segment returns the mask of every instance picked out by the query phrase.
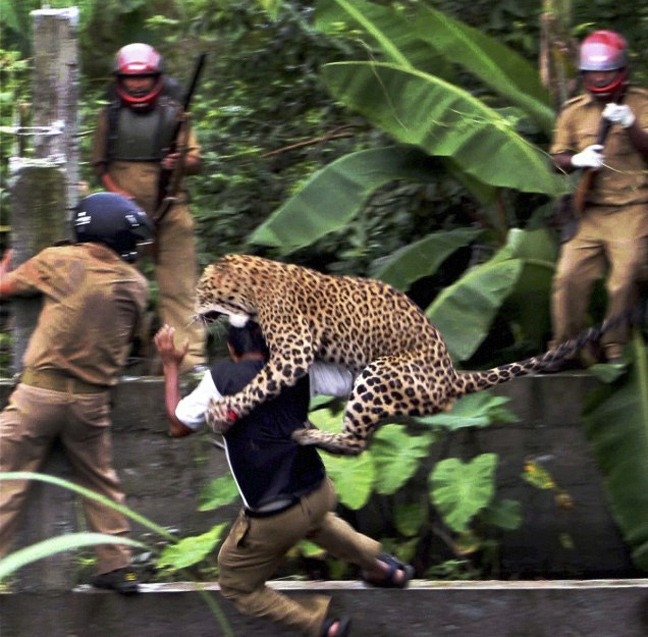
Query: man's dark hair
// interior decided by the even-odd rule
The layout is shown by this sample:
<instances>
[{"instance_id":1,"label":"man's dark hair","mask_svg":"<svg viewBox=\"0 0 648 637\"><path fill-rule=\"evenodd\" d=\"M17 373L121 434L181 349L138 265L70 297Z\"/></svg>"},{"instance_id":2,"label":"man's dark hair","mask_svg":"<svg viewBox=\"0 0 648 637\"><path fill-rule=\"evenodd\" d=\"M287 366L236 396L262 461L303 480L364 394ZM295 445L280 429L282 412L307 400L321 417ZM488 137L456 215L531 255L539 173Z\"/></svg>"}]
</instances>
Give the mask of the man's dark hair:
<instances>
[{"instance_id":1,"label":"man's dark hair","mask_svg":"<svg viewBox=\"0 0 648 637\"><path fill-rule=\"evenodd\" d=\"M258 324L252 321L248 321L244 327L240 327L230 326L228 336L228 342L235 355L239 356L249 353L262 353L267 358L269 355L269 350L264 338L261 328Z\"/></svg>"}]
</instances>

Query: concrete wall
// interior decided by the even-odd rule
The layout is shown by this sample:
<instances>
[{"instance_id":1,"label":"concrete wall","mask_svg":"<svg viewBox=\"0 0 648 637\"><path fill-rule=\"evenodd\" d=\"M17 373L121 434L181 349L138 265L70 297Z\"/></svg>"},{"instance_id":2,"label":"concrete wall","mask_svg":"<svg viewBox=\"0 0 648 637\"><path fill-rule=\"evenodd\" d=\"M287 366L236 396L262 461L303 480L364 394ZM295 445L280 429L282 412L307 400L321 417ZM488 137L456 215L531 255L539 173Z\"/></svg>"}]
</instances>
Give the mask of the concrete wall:
<instances>
[{"instance_id":1,"label":"concrete wall","mask_svg":"<svg viewBox=\"0 0 648 637\"><path fill-rule=\"evenodd\" d=\"M308 584L275 581L272 586L293 597L324 593L332 596L331 614L352 616L352 637L433 637L645 637L648 633L648 580L588 582L493 582L437 583L415 581L408 590L381 590L364 588L357 583L318 582ZM227 624L225 629L210 612L202 598L191 585L147 585L140 596L124 598L109 592L80 589L50 594L0 594L0 634L4 637L144 637L221 637L277 637L296 634L264 621L239 615L227 601L215 596ZM209 585L208 590L213 595L218 587Z\"/></svg>"},{"instance_id":2,"label":"concrete wall","mask_svg":"<svg viewBox=\"0 0 648 637\"><path fill-rule=\"evenodd\" d=\"M455 432L444 445L435 445L431 465L440 455L468 458L477 453L495 452L501 455L498 473L499 497L517 499L523 504L524 524L519 530L502 534L499 558L499 577L520 579L546 578L637 577L617 528L610 516L599 475L580 425L580 410L583 397L596 383L590 375L579 373L517 379L496 389L499 394L511 397L510 407L520 417L520 423ZM234 509L212 512L197 512L196 494L202 485L228 471L224 457L207 434L176 440L167 437L163 400L163 385L159 377L124 380L116 390L113 431L115 464L132 509L182 535L200 533L233 516ZM80 512L69 492L49 485L37 485L19 545L73 531ZM20 572L19 590L68 590L77 583L74 556L69 554L38 563ZM537 490L520 478L526 458L541 458L560 487L569 493L575 505L569 510L556 506L553 492ZM380 536L381 511L370 507L353 518L363 531ZM65 459L56 451L43 470L71 478ZM5 401L10 387L6 384L1 387ZM145 530L134 524L136 538Z\"/></svg>"}]
</instances>

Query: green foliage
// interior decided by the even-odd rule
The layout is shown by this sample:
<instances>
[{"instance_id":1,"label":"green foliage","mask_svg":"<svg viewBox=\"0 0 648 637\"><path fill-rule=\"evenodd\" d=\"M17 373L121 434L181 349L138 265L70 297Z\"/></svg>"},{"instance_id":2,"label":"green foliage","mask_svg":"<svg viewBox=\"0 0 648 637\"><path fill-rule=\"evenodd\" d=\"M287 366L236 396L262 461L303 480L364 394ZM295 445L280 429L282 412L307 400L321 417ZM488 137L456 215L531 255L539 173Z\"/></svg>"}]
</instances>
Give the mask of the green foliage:
<instances>
[{"instance_id":1,"label":"green foliage","mask_svg":"<svg viewBox=\"0 0 648 637\"><path fill-rule=\"evenodd\" d=\"M494 476L497 459L496 454L483 454L466 463L456 458L451 458L438 462L430 476L430 497L450 527L460 533L467 531L470 520L490 503L494 493Z\"/></svg>"},{"instance_id":2,"label":"green foliage","mask_svg":"<svg viewBox=\"0 0 648 637\"><path fill-rule=\"evenodd\" d=\"M22 567L39 560L44 559L60 552L101 544L122 544L145 549L145 544L126 538L121 538L111 535L96 533L73 533L51 538L18 550L0 559L0 581L4 580Z\"/></svg>"},{"instance_id":3,"label":"green foliage","mask_svg":"<svg viewBox=\"0 0 648 637\"><path fill-rule=\"evenodd\" d=\"M648 570L648 479L646 468L646 459L648 452L648 355L645 344L639 330L635 330L634 341L626 353L628 364L627 377L621 377L593 392L584 411L585 431L596 458L598 468L603 474L605 487L610 499L612 513L632 551L633 562L642 569Z\"/></svg>"},{"instance_id":4,"label":"green foliage","mask_svg":"<svg viewBox=\"0 0 648 637\"><path fill-rule=\"evenodd\" d=\"M182 539L176 543L166 546L163 550L157 563L158 568L174 571L185 569L190 567L204 560L213 552L215 548L222 540L224 530L228 525L224 523L214 527L209 531L203 534Z\"/></svg>"},{"instance_id":5,"label":"green foliage","mask_svg":"<svg viewBox=\"0 0 648 637\"><path fill-rule=\"evenodd\" d=\"M495 422L500 423L512 423L517 422L517 417L504 406L510 400L505 397L495 396L488 392L480 392L464 396L457 401L450 412L442 412L434 415L417 418L419 422L453 431L467 427L476 427L483 428Z\"/></svg>"},{"instance_id":6,"label":"green foliage","mask_svg":"<svg viewBox=\"0 0 648 637\"><path fill-rule=\"evenodd\" d=\"M230 474L212 480L203 487L198 495L199 511L206 511L213 510L231 503L238 497L238 493L236 485Z\"/></svg>"}]
</instances>

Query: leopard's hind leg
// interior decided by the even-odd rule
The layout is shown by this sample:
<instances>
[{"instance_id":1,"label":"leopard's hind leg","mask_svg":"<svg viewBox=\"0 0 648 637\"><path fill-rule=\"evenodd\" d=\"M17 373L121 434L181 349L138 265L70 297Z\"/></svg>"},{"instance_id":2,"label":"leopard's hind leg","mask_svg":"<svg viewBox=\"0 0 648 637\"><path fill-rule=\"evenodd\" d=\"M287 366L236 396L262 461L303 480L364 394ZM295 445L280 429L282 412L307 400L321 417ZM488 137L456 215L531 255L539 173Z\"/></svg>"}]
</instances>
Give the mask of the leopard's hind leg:
<instances>
[{"instance_id":1,"label":"leopard's hind leg","mask_svg":"<svg viewBox=\"0 0 648 637\"><path fill-rule=\"evenodd\" d=\"M344 424L342 432L337 434L316 429L301 429L294 432L291 438L302 445L313 445L337 455L359 455L366 447L371 436L380 423L389 418L397 418L401 416L419 416L436 412L449 408L447 383L440 380L429 370L427 366L411 356L398 356L379 359L365 368L356 380L344 413Z\"/></svg>"}]
</instances>

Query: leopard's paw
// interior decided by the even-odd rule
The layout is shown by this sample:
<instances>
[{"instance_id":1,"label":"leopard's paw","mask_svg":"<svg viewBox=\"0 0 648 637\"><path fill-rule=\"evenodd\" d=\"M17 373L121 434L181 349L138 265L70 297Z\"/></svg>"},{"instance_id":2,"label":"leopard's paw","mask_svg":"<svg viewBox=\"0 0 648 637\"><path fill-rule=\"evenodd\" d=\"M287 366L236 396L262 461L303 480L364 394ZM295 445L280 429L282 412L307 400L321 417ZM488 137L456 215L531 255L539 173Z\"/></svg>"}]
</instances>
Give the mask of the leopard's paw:
<instances>
[{"instance_id":1,"label":"leopard's paw","mask_svg":"<svg viewBox=\"0 0 648 637\"><path fill-rule=\"evenodd\" d=\"M206 421L215 433L226 434L238 418L237 413L230 407L226 401L220 399L219 401L212 399L209 403L206 414Z\"/></svg>"}]
</instances>

